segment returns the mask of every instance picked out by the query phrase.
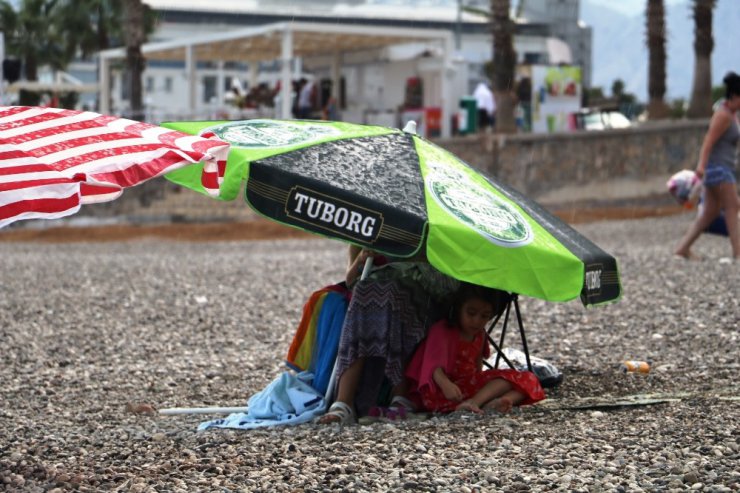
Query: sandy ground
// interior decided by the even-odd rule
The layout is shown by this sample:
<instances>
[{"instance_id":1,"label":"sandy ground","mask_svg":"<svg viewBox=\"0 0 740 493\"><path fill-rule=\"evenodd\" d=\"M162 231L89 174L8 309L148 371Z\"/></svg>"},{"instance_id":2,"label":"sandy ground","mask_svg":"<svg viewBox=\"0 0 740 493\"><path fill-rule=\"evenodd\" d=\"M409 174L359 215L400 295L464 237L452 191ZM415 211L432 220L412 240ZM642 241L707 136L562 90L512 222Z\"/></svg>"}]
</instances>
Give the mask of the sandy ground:
<instances>
[{"instance_id":1,"label":"sandy ground","mask_svg":"<svg viewBox=\"0 0 740 493\"><path fill-rule=\"evenodd\" d=\"M36 222L44 227L26 228L21 222L20 227L0 230L0 241L42 241L46 242L115 241L142 238L158 238L170 240L193 241L227 241L280 239L309 237L310 235L294 228L286 227L265 219L259 218L249 222L207 224L189 223L146 225L115 225L80 227L55 226L58 222L50 221ZM570 224L581 224L605 220L635 219L678 214L684 211L680 208L661 198L652 201L643 199L627 200L622 199L613 203L580 202L572 205L561 204L549 207L557 216Z\"/></svg>"},{"instance_id":2,"label":"sandy ground","mask_svg":"<svg viewBox=\"0 0 740 493\"><path fill-rule=\"evenodd\" d=\"M674 260L669 251L692 217L685 215L577 223L577 229L618 258L624 294L618 303L586 310L579 302L551 303L525 297L521 302L531 352L554 363L566 375L561 386L547 391L547 401L508 416L450 415L419 421L341 427L310 425L248 432L228 430L197 431L198 423L213 416L160 416L151 410L185 406L239 406L285 370L282 361L310 291L341 278L346 248L337 242L309 237L276 240L200 242L170 240L152 236L169 228L148 229L148 237L99 242L90 229L75 231L74 242L27 241L40 231L6 230L0 237L0 306L0 491L61 493L66 491L203 492L437 491L442 492L597 491L740 491L740 390L737 381L740 346L740 265L728 260L728 240L705 234L695 247L703 262ZM648 375L622 374L618 365L625 359L651 360L653 369ZM225 239L232 226L209 231L204 237ZM517 335L509 333L507 345L517 346Z\"/></svg>"}]
</instances>

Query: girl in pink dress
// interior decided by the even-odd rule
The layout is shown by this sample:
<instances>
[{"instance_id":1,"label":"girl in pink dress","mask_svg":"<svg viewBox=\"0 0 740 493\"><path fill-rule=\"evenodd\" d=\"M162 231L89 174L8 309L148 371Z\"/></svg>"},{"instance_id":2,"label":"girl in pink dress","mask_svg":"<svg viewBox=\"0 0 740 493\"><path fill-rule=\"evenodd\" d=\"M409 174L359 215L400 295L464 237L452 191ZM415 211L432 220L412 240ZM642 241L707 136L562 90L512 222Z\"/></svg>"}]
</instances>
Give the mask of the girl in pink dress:
<instances>
[{"instance_id":1,"label":"girl in pink dress","mask_svg":"<svg viewBox=\"0 0 740 493\"><path fill-rule=\"evenodd\" d=\"M459 290L451 320L442 320L431 327L428 335L416 351L405 373L412 383L411 398L419 408L429 411L445 413L457 410L467 410L479 414L488 408L503 413L509 412L513 406L532 404L545 398L544 392L537 378L532 372L509 369L482 370L482 362L491 355L485 329L490 320L504 309L507 295L503 292L464 283Z\"/></svg>"}]
</instances>

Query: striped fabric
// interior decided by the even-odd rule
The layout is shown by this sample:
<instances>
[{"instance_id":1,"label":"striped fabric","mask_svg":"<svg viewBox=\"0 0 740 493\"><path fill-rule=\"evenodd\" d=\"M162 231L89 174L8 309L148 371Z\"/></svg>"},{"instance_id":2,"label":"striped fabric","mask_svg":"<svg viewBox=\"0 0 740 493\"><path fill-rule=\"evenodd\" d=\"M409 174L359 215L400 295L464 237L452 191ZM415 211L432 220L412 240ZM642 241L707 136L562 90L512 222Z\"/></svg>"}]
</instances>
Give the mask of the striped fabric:
<instances>
[{"instance_id":1,"label":"striped fabric","mask_svg":"<svg viewBox=\"0 0 740 493\"><path fill-rule=\"evenodd\" d=\"M17 107L0 107L0 228L22 219L53 219L75 214L83 204L106 202L119 197L124 189L182 167L199 162L203 163L202 183L207 192L217 197L222 182L229 145L219 140L194 136L153 125L111 116L53 108Z\"/></svg>"}]
</instances>

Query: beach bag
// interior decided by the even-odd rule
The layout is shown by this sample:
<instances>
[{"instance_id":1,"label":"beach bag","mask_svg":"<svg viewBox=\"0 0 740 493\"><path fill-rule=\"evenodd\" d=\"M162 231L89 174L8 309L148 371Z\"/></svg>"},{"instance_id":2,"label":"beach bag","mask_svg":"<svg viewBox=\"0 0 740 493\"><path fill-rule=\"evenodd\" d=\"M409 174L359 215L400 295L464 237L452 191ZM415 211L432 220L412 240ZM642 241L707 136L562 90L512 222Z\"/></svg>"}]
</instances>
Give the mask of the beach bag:
<instances>
[{"instance_id":1,"label":"beach bag","mask_svg":"<svg viewBox=\"0 0 740 493\"><path fill-rule=\"evenodd\" d=\"M552 388L563 382L563 374L555 365L541 358L530 356L530 360L532 365L532 371L538 379L543 388ZM512 348L505 348L501 351L511 362L516 370L521 371L528 371L526 356L522 351ZM501 358L498 363L498 369L508 369L508 364ZM494 353L488 360L491 365L495 365L496 354Z\"/></svg>"}]
</instances>

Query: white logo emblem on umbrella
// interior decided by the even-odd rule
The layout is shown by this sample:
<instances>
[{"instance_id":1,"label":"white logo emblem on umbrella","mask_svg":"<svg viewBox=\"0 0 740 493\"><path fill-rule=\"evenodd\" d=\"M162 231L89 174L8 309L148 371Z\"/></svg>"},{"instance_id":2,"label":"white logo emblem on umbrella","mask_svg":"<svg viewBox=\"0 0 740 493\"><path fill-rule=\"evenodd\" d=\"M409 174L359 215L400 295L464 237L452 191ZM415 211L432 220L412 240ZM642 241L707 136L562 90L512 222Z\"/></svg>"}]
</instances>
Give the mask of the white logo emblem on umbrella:
<instances>
[{"instance_id":1,"label":"white logo emblem on umbrella","mask_svg":"<svg viewBox=\"0 0 740 493\"><path fill-rule=\"evenodd\" d=\"M451 169L449 165L429 162L430 175L428 187L436 202L456 219L472 228L490 241L500 246L512 248L527 245L534 239L532 229L524 217L514 208L474 181L464 172Z\"/></svg>"}]
</instances>

